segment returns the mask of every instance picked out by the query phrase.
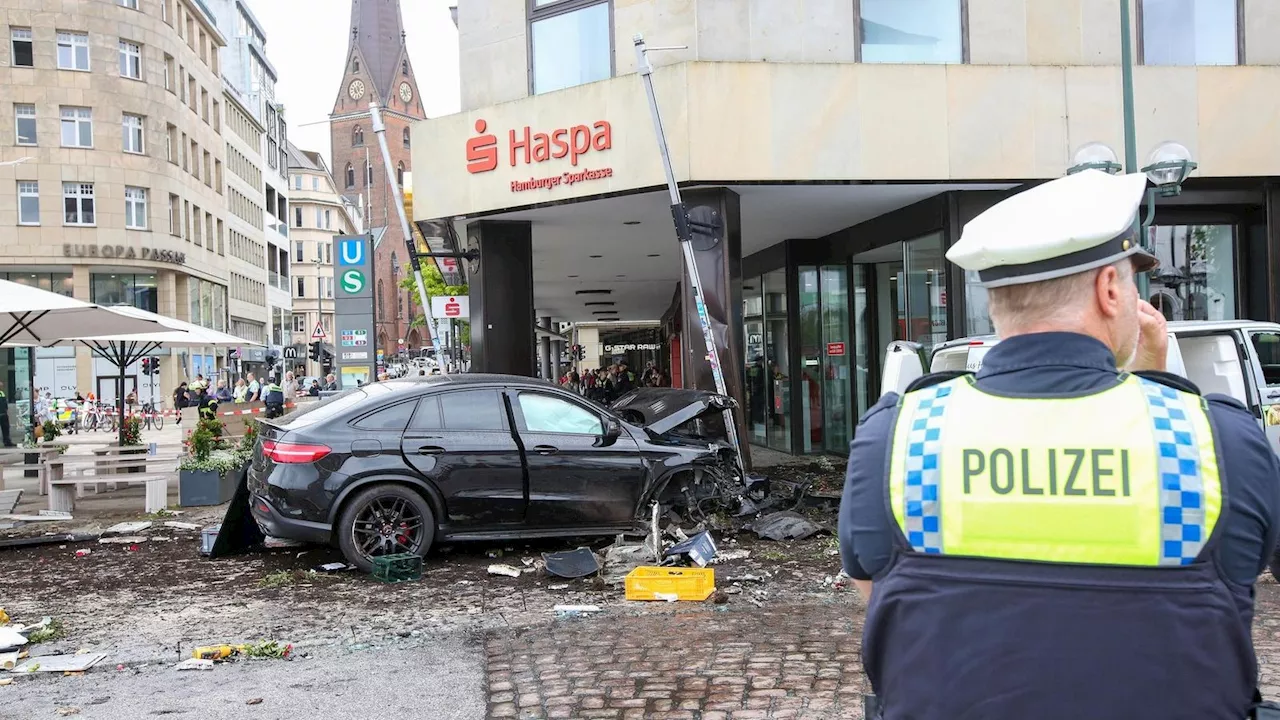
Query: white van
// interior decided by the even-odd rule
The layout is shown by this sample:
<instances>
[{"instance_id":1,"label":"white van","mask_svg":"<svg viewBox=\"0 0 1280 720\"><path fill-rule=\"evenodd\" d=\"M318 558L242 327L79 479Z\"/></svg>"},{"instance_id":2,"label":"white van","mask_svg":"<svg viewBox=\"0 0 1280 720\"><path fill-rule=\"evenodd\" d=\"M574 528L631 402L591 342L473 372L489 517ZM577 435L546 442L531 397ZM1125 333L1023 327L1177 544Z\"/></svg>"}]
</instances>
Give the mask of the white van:
<instances>
[{"instance_id":1,"label":"white van","mask_svg":"<svg viewBox=\"0 0 1280 720\"><path fill-rule=\"evenodd\" d=\"M1207 322L1181 321L1169 323L1168 372L1187 377L1205 394L1217 393L1233 397L1249 408L1265 431L1274 451L1280 454L1280 324L1240 320ZM980 370L984 355L999 341L995 336L978 336L945 342L936 346L928 359L919 344L902 341L891 342L886 354L881 392L903 392L915 380L923 375L926 362L930 372Z\"/></svg>"}]
</instances>

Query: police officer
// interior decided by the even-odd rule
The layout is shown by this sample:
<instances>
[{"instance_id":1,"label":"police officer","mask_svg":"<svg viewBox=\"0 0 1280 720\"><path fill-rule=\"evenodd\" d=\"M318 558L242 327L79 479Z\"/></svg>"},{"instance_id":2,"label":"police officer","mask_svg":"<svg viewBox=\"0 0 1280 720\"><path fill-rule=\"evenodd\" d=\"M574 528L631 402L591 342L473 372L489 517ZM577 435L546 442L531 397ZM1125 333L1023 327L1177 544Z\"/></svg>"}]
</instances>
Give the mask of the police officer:
<instances>
[{"instance_id":1,"label":"police officer","mask_svg":"<svg viewBox=\"0 0 1280 720\"><path fill-rule=\"evenodd\" d=\"M915 382L902 397L888 393L863 417L851 447L839 532L844 566L868 601L862 655L883 718L1092 718L1244 718L1256 691L1257 665L1251 639L1253 584L1276 542L1280 467L1255 420L1241 404L1223 396L1202 397L1189 380L1163 373L1168 342L1163 316L1138 297L1134 273L1151 270L1159 262L1138 244L1132 230L1145 190L1145 175L1115 176L1092 169L1038 186L1003 201L968 223L947 256L987 287L989 312L1001 341L989 351L978 374L929 375Z\"/></svg>"},{"instance_id":2,"label":"police officer","mask_svg":"<svg viewBox=\"0 0 1280 720\"><path fill-rule=\"evenodd\" d=\"M266 413L266 418L273 418L280 417L283 413L284 398L283 389L274 376L270 376L263 395Z\"/></svg>"}]
</instances>

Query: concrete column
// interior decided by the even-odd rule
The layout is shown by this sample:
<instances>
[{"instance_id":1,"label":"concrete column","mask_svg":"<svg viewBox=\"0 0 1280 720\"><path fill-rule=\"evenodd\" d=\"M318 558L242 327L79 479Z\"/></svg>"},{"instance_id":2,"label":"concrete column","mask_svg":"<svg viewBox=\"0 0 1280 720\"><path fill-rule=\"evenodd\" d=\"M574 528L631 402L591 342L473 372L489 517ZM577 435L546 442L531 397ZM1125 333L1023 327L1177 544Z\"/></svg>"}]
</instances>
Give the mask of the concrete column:
<instances>
[{"instance_id":1,"label":"concrete column","mask_svg":"<svg viewBox=\"0 0 1280 720\"><path fill-rule=\"evenodd\" d=\"M553 340L551 343L551 353L552 377L557 380L566 373L566 369L562 366L561 357L566 345L564 341L560 340ZM558 332L558 323L552 323L552 330Z\"/></svg>"},{"instance_id":2,"label":"concrete column","mask_svg":"<svg viewBox=\"0 0 1280 720\"><path fill-rule=\"evenodd\" d=\"M479 259L470 262L470 317L473 372L501 373L531 376L536 372L533 336L534 319L531 226L530 222L476 221L467 226L468 247L478 251Z\"/></svg>"},{"instance_id":3,"label":"concrete column","mask_svg":"<svg viewBox=\"0 0 1280 720\"><path fill-rule=\"evenodd\" d=\"M550 338L544 336L540 338L538 343L539 349L539 366L540 374L543 379L552 379L551 342ZM538 319L538 327L544 330L550 331L551 327L551 318L545 316Z\"/></svg>"},{"instance_id":4,"label":"concrete column","mask_svg":"<svg viewBox=\"0 0 1280 720\"><path fill-rule=\"evenodd\" d=\"M740 213L738 195L724 187L688 191L682 194L692 222L714 225L715 230L701 231L695 229L693 244L707 310L716 344L727 393L745 407L742 378L743 370L743 338ZM716 387L688 274L682 262L682 313L683 387L714 391ZM750 467L749 449L746 442L747 434L743 414L739 411L734 414L744 459Z\"/></svg>"}]
</instances>

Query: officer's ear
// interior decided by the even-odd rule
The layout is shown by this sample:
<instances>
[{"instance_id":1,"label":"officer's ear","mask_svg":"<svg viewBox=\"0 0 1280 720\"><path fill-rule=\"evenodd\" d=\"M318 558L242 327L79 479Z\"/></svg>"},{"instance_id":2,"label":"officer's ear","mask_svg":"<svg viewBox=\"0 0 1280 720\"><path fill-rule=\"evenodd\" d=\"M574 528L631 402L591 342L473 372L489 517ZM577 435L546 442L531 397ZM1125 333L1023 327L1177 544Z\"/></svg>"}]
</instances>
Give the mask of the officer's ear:
<instances>
[{"instance_id":1,"label":"officer's ear","mask_svg":"<svg viewBox=\"0 0 1280 720\"><path fill-rule=\"evenodd\" d=\"M1126 305L1132 303L1131 293L1126 292L1126 282L1123 275L1115 265L1108 265L1096 271L1093 284L1096 304L1100 313L1106 318L1110 319L1122 316L1126 310Z\"/></svg>"}]
</instances>

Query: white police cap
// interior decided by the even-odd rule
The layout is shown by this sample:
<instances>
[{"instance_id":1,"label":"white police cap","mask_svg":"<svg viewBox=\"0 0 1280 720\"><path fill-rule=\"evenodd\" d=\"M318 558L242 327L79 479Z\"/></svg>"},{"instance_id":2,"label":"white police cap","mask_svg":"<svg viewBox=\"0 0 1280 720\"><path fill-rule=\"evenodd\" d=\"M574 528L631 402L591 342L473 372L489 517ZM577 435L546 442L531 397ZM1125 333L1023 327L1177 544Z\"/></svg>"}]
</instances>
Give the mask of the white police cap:
<instances>
[{"instance_id":1,"label":"white police cap","mask_svg":"<svg viewBox=\"0 0 1280 720\"><path fill-rule=\"evenodd\" d=\"M1038 186L999 202L966 224L959 241L945 254L948 259L966 270L977 271L982 286L995 287L1043 281L1102 267L1130 257L1139 272L1155 269L1159 261L1139 244L1132 228L1146 190L1146 174L1111 175L1097 169L1088 169Z\"/></svg>"}]
</instances>

